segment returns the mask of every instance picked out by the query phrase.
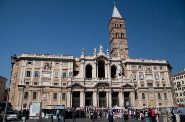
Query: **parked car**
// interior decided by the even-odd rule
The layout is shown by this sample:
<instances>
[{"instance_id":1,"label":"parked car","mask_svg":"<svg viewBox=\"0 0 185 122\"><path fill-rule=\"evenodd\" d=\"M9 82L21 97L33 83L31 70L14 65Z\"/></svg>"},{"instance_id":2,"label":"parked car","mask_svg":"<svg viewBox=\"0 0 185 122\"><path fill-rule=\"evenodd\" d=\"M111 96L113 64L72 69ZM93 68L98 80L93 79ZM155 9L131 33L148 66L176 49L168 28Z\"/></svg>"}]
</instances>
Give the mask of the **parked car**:
<instances>
[{"instance_id":1,"label":"parked car","mask_svg":"<svg viewBox=\"0 0 185 122\"><path fill-rule=\"evenodd\" d=\"M6 120L9 121L14 121L18 119L18 118L17 114L13 111L7 111L7 116ZM5 117L5 114L2 115Z\"/></svg>"}]
</instances>

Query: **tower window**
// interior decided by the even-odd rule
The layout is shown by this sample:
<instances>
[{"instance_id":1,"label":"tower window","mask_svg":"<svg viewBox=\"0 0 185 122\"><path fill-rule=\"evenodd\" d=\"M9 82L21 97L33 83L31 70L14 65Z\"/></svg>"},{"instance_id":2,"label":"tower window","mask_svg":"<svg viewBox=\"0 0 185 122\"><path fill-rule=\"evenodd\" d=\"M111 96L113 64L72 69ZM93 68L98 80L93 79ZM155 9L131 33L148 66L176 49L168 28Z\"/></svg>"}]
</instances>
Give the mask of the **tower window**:
<instances>
[{"instance_id":1,"label":"tower window","mask_svg":"<svg viewBox=\"0 0 185 122\"><path fill-rule=\"evenodd\" d=\"M92 78L92 67L89 63L86 67L85 72L86 70L86 78Z\"/></svg>"},{"instance_id":2,"label":"tower window","mask_svg":"<svg viewBox=\"0 0 185 122\"><path fill-rule=\"evenodd\" d=\"M115 65L114 65L112 66L111 67L111 78L116 78L116 71L117 69Z\"/></svg>"}]
</instances>

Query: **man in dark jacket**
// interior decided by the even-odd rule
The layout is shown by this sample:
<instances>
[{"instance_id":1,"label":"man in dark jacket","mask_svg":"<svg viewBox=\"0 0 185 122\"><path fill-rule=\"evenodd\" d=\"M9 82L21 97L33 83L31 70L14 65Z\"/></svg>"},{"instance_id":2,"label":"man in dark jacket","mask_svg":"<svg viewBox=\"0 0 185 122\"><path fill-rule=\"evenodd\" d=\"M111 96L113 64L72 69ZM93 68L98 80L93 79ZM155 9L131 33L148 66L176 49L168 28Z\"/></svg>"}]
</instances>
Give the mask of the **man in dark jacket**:
<instances>
[{"instance_id":1,"label":"man in dark jacket","mask_svg":"<svg viewBox=\"0 0 185 122\"><path fill-rule=\"evenodd\" d=\"M113 118L114 116L113 111L110 110L108 116L108 118L109 122L113 122Z\"/></svg>"}]
</instances>

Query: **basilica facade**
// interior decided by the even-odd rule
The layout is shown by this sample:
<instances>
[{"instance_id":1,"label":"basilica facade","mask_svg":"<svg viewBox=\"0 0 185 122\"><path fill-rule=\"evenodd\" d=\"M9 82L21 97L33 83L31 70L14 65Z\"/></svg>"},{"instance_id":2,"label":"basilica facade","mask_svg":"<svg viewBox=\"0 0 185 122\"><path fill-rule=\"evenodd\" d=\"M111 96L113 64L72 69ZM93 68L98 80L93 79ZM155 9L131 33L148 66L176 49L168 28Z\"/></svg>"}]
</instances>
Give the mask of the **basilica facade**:
<instances>
[{"instance_id":1,"label":"basilica facade","mask_svg":"<svg viewBox=\"0 0 185 122\"><path fill-rule=\"evenodd\" d=\"M135 59L129 58L125 24L125 19L121 16L115 4L111 19L109 23L110 45L110 50L104 50L100 44L99 50L95 48L92 52L92 55L86 55L85 49L82 49L80 57L60 55L42 54L30 54L24 53L18 56L12 56L12 66L10 87L9 100L12 104L12 107L17 110L28 108L32 102L39 102L42 104L42 108L46 108L48 106L55 106L60 105L71 108L72 107L82 107L89 106L111 108L116 105L125 108L133 108L156 107L158 108L163 107L173 107L173 97L171 89L170 74L172 68L169 63L165 60Z\"/></svg>"}]
</instances>

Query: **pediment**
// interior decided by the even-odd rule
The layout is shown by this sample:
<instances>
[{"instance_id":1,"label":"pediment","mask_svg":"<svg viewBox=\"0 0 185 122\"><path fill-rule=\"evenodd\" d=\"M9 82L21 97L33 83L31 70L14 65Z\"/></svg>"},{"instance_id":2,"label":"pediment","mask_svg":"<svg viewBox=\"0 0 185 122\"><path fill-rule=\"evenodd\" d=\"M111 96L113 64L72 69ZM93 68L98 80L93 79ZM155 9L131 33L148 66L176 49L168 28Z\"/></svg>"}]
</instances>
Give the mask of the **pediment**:
<instances>
[{"instance_id":1,"label":"pediment","mask_svg":"<svg viewBox=\"0 0 185 122\"><path fill-rule=\"evenodd\" d=\"M98 55L96 58L97 61L99 59L108 60L107 56L105 55Z\"/></svg>"},{"instance_id":2,"label":"pediment","mask_svg":"<svg viewBox=\"0 0 185 122\"><path fill-rule=\"evenodd\" d=\"M84 86L82 86L82 85L78 83L75 83L71 85L71 87L76 88L84 88Z\"/></svg>"},{"instance_id":3,"label":"pediment","mask_svg":"<svg viewBox=\"0 0 185 122\"><path fill-rule=\"evenodd\" d=\"M122 87L127 88L133 88L134 86L134 84L130 83L126 83L122 85Z\"/></svg>"},{"instance_id":4,"label":"pediment","mask_svg":"<svg viewBox=\"0 0 185 122\"><path fill-rule=\"evenodd\" d=\"M95 86L95 87L100 88L108 88L109 87L109 83L107 82L98 82Z\"/></svg>"}]
</instances>

